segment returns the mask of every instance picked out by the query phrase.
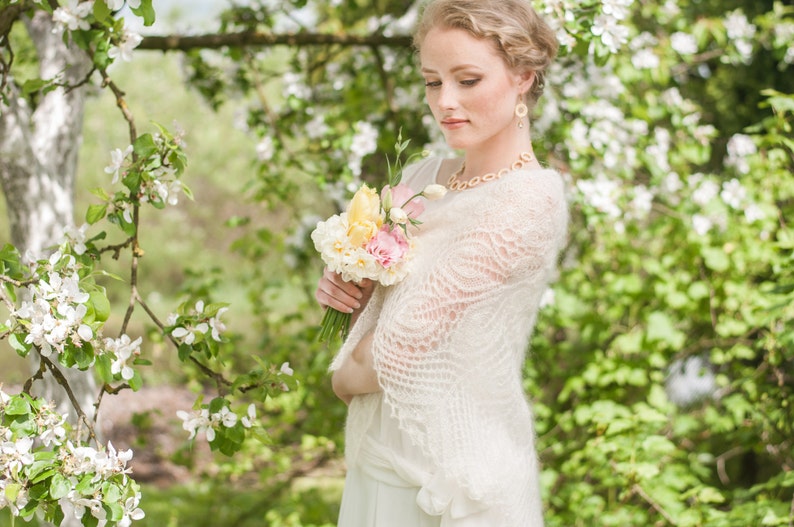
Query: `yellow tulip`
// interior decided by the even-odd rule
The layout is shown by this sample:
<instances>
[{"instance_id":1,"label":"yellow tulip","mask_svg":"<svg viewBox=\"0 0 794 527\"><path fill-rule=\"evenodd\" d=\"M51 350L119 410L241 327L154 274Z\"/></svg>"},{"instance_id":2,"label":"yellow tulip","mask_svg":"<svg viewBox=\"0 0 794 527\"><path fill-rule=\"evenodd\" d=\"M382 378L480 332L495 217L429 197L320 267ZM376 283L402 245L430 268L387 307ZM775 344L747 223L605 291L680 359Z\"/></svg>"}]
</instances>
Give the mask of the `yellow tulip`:
<instances>
[{"instance_id":1,"label":"yellow tulip","mask_svg":"<svg viewBox=\"0 0 794 527\"><path fill-rule=\"evenodd\" d=\"M349 227L347 233L351 243L355 246L362 246L378 232L383 222L381 215L380 204L380 199L376 191L366 185L362 185L360 189L356 192L348 207L347 216Z\"/></svg>"}]
</instances>

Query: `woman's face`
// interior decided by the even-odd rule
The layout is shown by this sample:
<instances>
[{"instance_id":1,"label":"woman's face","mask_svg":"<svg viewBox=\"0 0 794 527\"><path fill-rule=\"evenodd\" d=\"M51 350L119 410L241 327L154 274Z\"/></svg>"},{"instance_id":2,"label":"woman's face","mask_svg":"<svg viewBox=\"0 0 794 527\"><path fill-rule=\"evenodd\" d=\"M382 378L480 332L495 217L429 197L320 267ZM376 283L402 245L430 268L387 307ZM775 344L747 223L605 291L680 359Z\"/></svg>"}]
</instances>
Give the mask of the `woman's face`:
<instances>
[{"instance_id":1,"label":"woman's face","mask_svg":"<svg viewBox=\"0 0 794 527\"><path fill-rule=\"evenodd\" d=\"M441 128L450 147L457 149L485 149L516 132L515 108L520 94L527 91L532 74L521 76L511 71L497 52L495 44L488 40L479 39L460 29L434 28L428 32L421 45L420 54L422 74L426 83L426 98L435 119Z\"/></svg>"}]
</instances>

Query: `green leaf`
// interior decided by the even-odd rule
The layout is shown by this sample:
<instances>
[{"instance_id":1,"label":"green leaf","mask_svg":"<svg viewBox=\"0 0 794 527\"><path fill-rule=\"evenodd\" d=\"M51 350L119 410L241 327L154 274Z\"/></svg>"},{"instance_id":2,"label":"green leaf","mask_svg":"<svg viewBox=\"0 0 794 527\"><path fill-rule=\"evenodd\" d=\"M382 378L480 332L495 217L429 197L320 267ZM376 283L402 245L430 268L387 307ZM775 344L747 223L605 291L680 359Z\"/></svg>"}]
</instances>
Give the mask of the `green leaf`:
<instances>
[{"instance_id":1,"label":"green leaf","mask_svg":"<svg viewBox=\"0 0 794 527\"><path fill-rule=\"evenodd\" d=\"M153 136L149 133L145 133L137 137L137 138L133 144L133 151L139 156L143 158L148 158L157 152L158 148Z\"/></svg>"},{"instance_id":2,"label":"green leaf","mask_svg":"<svg viewBox=\"0 0 794 527\"><path fill-rule=\"evenodd\" d=\"M107 210L107 204L93 204L88 207L86 214L86 222L91 225L95 224L106 216Z\"/></svg>"},{"instance_id":3,"label":"green leaf","mask_svg":"<svg viewBox=\"0 0 794 527\"><path fill-rule=\"evenodd\" d=\"M132 12L136 15L142 17L144 22L144 25L148 27L153 25L155 21L156 14L152 4L152 0L142 0L140 7L132 9Z\"/></svg>"},{"instance_id":4,"label":"green leaf","mask_svg":"<svg viewBox=\"0 0 794 527\"><path fill-rule=\"evenodd\" d=\"M112 25L113 21L112 14L110 10L104 0L99 0L94 3L93 12L95 19L100 23L106 25Z\"/></svg>"},{"instance_id":5,"label":"green leaf","mask_svg":"<svg viewBox=\"0 0 794 527\"><path fill-rule=\"evenodd\" d=\"M22 396L17 396L11 398L9 402L5 405L4 412L8 415L12 415L17 416L30 414L31 410L31 406L27 399Z\"/></svg>"},{"instance_id":6,"label":"green leaf","mask_svg":"<svg viewBox=\"0 0 794 527\"><path fill-rule=\"evenodd\" d=\"M132 379L129 380L128 383L133 391L139 391L143 384L142 378L139 373L140 372L135 371Z\"/></svg>"},{"instance_id":7,"label":"green leaf","mask_svg":"<svg viewBox=\"0 0 794 527\"><path fill-rule=\"evenodd\" d=\"M111 370L111 359L108 355L102 354L97 357L95 364L95 369L101 380L106 384L112 383L114 379Z\"/></svg>"},{"instance_id":8,"label":"green leaf","mask_svg":"<svg viewBox=\"0 0 794 527\"><path fill-rule=\"evenodd\" d=\"M55 473L52 478L50 483L49 492L50 497L54 500L58 500L66 495L73 489L70 481L60 473Z\"/></svg>"},{"instance_id":9,"label":"green leaf","mask_svg":"<svg viewBox=\"0 0 794 527\"><path fill-rule=\"evenodd\" d=\"M25 343L21 336L15 333L9 336L9 343L14 350L22 357L26 357L31 349L31 345Z\"/></svg>"},{"instance_id":10,"label":"green leaf","mask_svg":"<svg viewBox=\"0 0 794 527\"><path fill-rule=\"evenodd\" d=\"M90 293L90 299L94 312L95 320L99 322L104 322L108 320L111 312L111 307L103 287L99 290L95 290Z\"/></svg>"}]
</instances>

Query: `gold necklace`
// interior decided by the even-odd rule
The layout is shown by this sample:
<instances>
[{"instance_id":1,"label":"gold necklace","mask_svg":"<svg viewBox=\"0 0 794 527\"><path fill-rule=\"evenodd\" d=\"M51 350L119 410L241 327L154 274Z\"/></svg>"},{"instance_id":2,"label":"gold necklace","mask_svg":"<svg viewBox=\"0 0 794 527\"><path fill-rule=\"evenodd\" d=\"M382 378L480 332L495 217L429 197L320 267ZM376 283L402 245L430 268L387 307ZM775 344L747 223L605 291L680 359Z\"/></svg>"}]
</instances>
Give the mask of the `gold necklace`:
<instances>
[{"instance_id":1,"label":"gold necklace","mask_svg":"<svg viewBox=\"0 0 794 527\"><path fill-rule=\"evenodd\" d=\"M518 160L508 167L500 169L498 172L493 172L480 176L476 176L467 181L458 181L458 179L463 173L465 169L465 161L462 165L448 180L447 185L450 190L459 191L474 188L480 184L498 179L509 172L518 170L535 159L531 152L522 152Z\"/></svg>"}]
</instances>

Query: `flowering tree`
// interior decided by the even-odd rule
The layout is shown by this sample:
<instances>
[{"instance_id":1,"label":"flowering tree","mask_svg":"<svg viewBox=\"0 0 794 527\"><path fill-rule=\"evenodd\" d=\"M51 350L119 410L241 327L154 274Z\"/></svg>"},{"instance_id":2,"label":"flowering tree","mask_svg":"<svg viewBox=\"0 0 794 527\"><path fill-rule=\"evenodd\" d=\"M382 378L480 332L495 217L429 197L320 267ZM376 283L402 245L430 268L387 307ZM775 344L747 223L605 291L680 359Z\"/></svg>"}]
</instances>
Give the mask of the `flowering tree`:
<instances>
[{"instance_id":1,"label":"flowering tree","mask_svg":"<svg viewBox=\"0 0 794 527\"><path fill-rule=\"evenodd\" d=\"M792 248L794 141L790 77L794 53L794 12L782 2L748 0L646 3L629 0L537 0L536 5L557 30L562 49L532 126L537 153L568 177L574 222L559 281L548 293L526 368L527 390L535 402L549 525L791 525L794 520L791 399L794 360ZM185 163L180 136L161 129L139 135L129 114L130 142L113 153L107 175L115 189L100 191L86 218L92 230L109 221L123 242L105 245L105 235L75 230L48 256L25 260L10 246L2 254L5 302L15 315L0 331L23 354L39 353L45 371L53 364L98 370L105 394L142 381L138 368L145 344L122 331L117 338L99 337L110 309L96 271L103 257L126 251L130 259L130 309L142 308L188 366L215 380L220 397L180 415L189 436L203 435L217 450L255 458L275 455L244 440L256 427L251 403L292 387L275 405L280 423L300 422L275 434L275 441L303 443L320 459L340 437L343 410L330 394L324 373L331 353L315 344L317 313L310 294L320 266L308 236L320 216L336 211L361 181L384 182L385 158L401 129L414 148L445 151L422 106L422 90L407 36L419 10L400 1L367 6L347 0L268 2L233 7L223 13L218 34L180 38L146 38L139 43L111 13L120 6L97 2L25 3L24 8L61 26L125 107L123 95L106 73L107 61L129 57L130 48L183 50L189 81L215 105L244 100L247 130L257 139L258 172L249 184L250 196L288 218L288 228L254 227L232 247L255 262L248 281L262 345L291 361L280 369L264 364L230 381L212 369L224 351L242 359L225 341L221 317L228 306L194 294L165 321L152 313L137 290L139 214L168 205L181 191ZM73 512L89 524L102 518L121 523L139 517L137 490L123 467L130 454L99 446L87 452L66 439L69 427L41 401L24 395L3 396L4 505L27 517L37 509L53 520ZM49 77L28 85L29 93L67 92ZM323 519L289 519L291 526L334 521L332 511ZM132 11L151 21L151 5L143 0ZM275 507L264 516L271 525L286 522ZM256 466L277 486L279 468ZM22 5L4 4L1 21ZM293 368L300 372L301 386L289 385ZM295 300L287 307L273 305L280 295ZM9 94L15 79L4 74L4 93ZM8 36L3 65L12 63ZM30 299L17 303L16 292L25 290ZM41 436L41 450L28 439Z\"/></svg>"}]
</instances>

